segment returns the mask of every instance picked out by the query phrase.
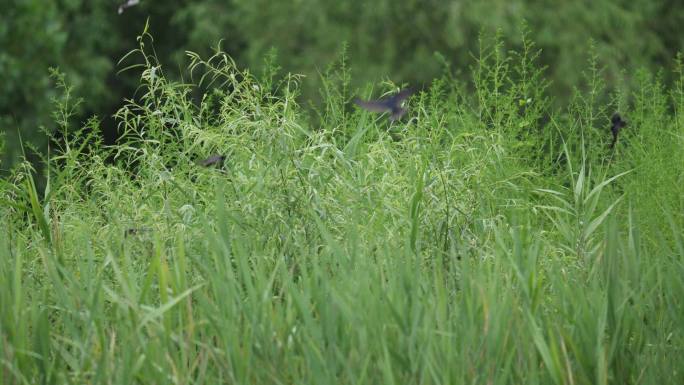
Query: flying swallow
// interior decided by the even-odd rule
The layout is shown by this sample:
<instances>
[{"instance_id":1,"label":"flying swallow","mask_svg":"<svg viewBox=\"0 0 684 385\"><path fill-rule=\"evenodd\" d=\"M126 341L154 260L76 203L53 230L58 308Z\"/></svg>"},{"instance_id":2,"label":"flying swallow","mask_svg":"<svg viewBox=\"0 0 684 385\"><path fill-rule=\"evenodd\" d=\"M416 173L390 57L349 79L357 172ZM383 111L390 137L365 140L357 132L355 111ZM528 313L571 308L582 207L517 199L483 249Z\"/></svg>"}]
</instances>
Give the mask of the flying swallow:
<instances>
[{"instance_id":1,"label":"flying swallow","mask_svg":"<svg viewBox=\"0 0 684 385\"><path fill-rule=\"evenodd\" d=\"M226 158L224 155L213 155L203 160L198 162L199 165L206 167L212 166L213 165L222 166Z\"/></svg>"},{"instance_id":2,"label":"flying swallow","mask_svg":"<svg viewBox=\"0 0 684 385\"><path fill-rule=\"evenodd\" d=\"M402 90L398 93L388 98L377 100L369 100L365 101L358 98L354 98L354 103L367 110L373 112L380 112L378 113L390 112L390 121L394 121L399 119L408 111L402 107L403 102L411 95L414 93L414 90L408 88Z\"/></svg>"},{"instance_id":3,"label":"flying swallow","mask_svg":"<svg viewBox=\"0 0 684 385\"><path fill-rule=\"evenodd\" d=\"M613 149L617 141L618 135L621 129L627 125L627 122L623 121L621 117L618 113L616 113L612 116L611 120L612 124L611 126L611 130L613 137L612 144L611 142L610 148Z\"/></svg>"},{"instance_id":4,"label":"flying swallow","mask_svg":"<svg viewBox=\"0 0 684 385\"><path fill-rule=\"evenodd\" d=\"M119 6L118 10L118 14L122 14L126 8L128 8L136 5L139 4L139 0L127 0L127 1Z\"/></svg>"}]
</instances>

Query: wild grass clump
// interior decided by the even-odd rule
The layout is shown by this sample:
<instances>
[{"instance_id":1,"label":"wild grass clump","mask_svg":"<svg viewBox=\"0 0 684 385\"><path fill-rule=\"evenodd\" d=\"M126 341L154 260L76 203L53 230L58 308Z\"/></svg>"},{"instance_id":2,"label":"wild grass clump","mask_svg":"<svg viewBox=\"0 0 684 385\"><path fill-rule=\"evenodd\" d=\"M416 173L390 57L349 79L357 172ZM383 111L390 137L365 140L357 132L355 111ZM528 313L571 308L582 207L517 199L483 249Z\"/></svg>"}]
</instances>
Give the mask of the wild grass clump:
<instances>
[{"instance_id":1,"label":"wild grass clump","mask_svg":"<svg viewBox=\"0 0 684 385\"><path fill-rule=\"evenodd\" d=\"M505 53L497 43L482 51L470 85L457 84L446 75L411 99L409 116L396 123L349 106L348 72L343 59L322 76L322 109L309 115L296 101L302 77L258 78L219 51L208 59L188 52L193 78L182 84L169 81L149 50L149 35L142 36L140 49L126 59L140 62L141 86L117 113L121 142L108 148L88 135L99 128L96 118L74 131L68 119L69 92L62 101L63 144L47 158L47 189L40 193L28 166L18 168L1 186L3 230L0 234L0 376L4 383L73 383L436 384L480 383L493 384L650 384L683 382L684 206L682 190L684 130L682 86L668 91L646 73L638 74L642 87L633 95L613 95L601 86L601 70L590 64L586 84L578 86L573 104L567 110L552 110L544 95L543 70L536 67L534 46L527 40L521 53ZM608 118L617 108L630 122L611 153ZM202 167L196 162L216 153L227 156L224 166ZM365 96L396 88L390 83L363 91Z\"/></svg>"}]
</instances>

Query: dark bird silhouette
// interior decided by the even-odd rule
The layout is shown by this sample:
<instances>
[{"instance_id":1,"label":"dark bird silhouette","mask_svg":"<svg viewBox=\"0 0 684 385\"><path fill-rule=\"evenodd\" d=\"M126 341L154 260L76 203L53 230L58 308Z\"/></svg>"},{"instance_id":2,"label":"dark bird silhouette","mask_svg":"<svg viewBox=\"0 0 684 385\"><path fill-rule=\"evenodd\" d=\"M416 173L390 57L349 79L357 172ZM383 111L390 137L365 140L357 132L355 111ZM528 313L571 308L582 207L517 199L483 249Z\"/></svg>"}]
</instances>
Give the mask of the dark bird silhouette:
<instances>
[{"instance_id":1,"label":"dark bird silhouette","mask_svg":"<svg viewBox=\"0 0 684 385\"><path fill-rule=\"evenodd\" d=\"M135 228L130 228L126 229L124 234L126 238L127 237L130 236L139 235L142 233L151 231L151 228L145 227L136 228L134 227Z\"/></svg>"},{"instance_id":2,"label":"dark bird silhouette","mask_svg":"<svg viewBox=\"0 0 684 385\"><path fill-rule=\"evenodd\" d=\"M611 120L612 124L611 126L611 130L613 137L612 144L611 142L610 148L613 149L617 141L618 135L621 129L627 125L627 121L626 123L617 112L612 116Z\"/></svg>"},{"instance_id":3,"label":"dark bird silhouette","mask_svg":"<svg viewBox=\"0 0 684 385\"><path fill-rule=\"evenodd\" d=\"M402 90L398 93L388 98L377 100L369 100L365 101L358 98L354 98L354 103L367 110L373 112L380 112L378 113L390 112L390 121L394 121L399 119L408 111L402 107L403 102L411 95L415 92L413 89L408 88Z\"/></svg>"},{"instance_id":4,"label":"dark bird silhouette","mask_svg":"<svg viewBox=\"0 0 684 385\"><path fill-rule=\"evenodd\" d=\"M223 164L226 158L224 155L213 155L203 160L198 162L198 164L202 166L207 167L215 165L219 167L221 167Z\"/></svg>"}]
</instances>

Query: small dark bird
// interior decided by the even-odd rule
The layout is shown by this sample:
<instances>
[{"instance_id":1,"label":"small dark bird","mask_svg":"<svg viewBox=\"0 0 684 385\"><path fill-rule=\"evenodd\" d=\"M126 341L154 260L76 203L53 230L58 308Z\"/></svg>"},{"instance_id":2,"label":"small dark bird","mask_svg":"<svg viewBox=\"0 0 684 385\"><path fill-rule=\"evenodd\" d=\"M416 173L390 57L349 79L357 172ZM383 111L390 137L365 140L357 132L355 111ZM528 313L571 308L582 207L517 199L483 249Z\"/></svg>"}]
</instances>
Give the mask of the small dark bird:
<instances>
[{"instance_id":1,"label":"small dark bird","mask_svg":"<svg viewBox=\"0 0 684 385\"><path fill-rule=\"evenodd\" d=\"M611 142L610 148L613 149L617 141L618 135L621 129L627 125L627 122L623 121L621 117L618 113L616 113L612 116L611 120L612 124L611 126L611 130L613 137L612 144Z\"/></svg>"},{"instance_id":2,"label":"small dark bird","mask_svg":"<svg viewBox=\"0 0 684 385\"><path fill-rule=\"evenodd\" d=\"M213 155L203 160L198 162L198 164L202 166L207 167L215 165L219 167L221 167L223 164L226 158L224 155Z\"/></svg>"},{"instance_id":3,"label":"small dark bird","mask_svg":"<svg viewBox=\"0 0 684 385\"><path fill-rule=\"evenodd\" d=\"M371 100L365 101L358 98L354 98L354 103L367 110L373 112L378 112L382 113L386 112L390 112L390 121L394 121L399 119L408 111L402 107L403 102L411 95L415 92L413 89L408 88L401 91L395 95L388 98L377 100Z\"/></svg>"},{"instance_id":4,"label":"small dark bird","mask_svg":"<svg viewBox=\"0 0 684 385\"><path fill-rule=\"evenodd\" d=\"M150 232L152 228L144 227L136 228L134 227L135 228L130 228L126 229L124 234L126 238L127 237L129 236L140 235L141 233Z\"/></svg>"}]
</instances>

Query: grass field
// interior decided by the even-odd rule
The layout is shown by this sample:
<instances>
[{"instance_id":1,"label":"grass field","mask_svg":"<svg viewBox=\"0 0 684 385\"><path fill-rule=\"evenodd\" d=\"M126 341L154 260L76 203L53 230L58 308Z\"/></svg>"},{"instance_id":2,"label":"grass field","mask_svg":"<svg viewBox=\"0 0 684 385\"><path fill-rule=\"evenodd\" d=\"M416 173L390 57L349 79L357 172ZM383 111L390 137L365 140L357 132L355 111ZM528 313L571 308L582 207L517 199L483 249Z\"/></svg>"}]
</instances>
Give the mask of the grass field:
<instances>
[{"instance_id":1,"label":"grass field","mask_svg":"<svg viewBox=\"0 0 684 385\"><path fill-rule=\"evenodd\" d=\"M398 90L398 85L382 83L352 91L344 58L323 72L322 103L313 110L297 103L300 76L250 75L221 54L204 60L189 52L194 77L183 84L169 82L145 46L131 55L142 75L139 91L116 115L123 135L119 144L107 148L98 139L98 119L76 123L69 119L76 102L66 84L55 108L62 144L50 152L46 192L39 192L28 164L19 168L1 185L0 280L0 381L5 384L684 384L684 77L680 60L667 69L683 76L674 89L666 89L648 72L635 73L640 88L628 93L605 90L594 53L586 64L585 84L578 84L572 104L558 111L545 96L543 71L536 67L534 46L508 54L495 41L473 62L471 83L462 84L445 75L409 99L409 113L398 123L354 107L349 100ZM610 116L618 110L628 123L611 151ZM227 156L224 167L200 167L196 162L215 153ZM204 94L207 85L221 86Z\"/></svg>"}]
</instances>

